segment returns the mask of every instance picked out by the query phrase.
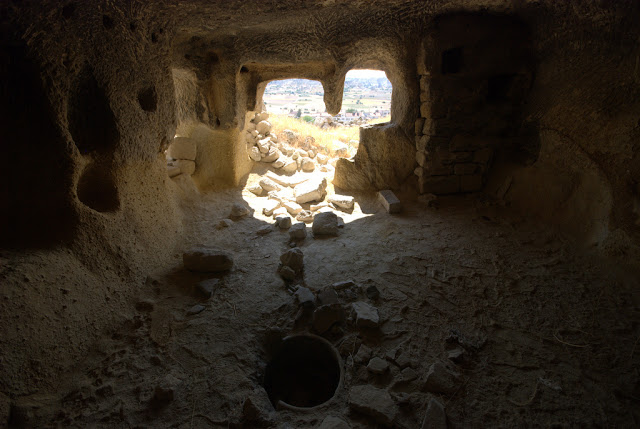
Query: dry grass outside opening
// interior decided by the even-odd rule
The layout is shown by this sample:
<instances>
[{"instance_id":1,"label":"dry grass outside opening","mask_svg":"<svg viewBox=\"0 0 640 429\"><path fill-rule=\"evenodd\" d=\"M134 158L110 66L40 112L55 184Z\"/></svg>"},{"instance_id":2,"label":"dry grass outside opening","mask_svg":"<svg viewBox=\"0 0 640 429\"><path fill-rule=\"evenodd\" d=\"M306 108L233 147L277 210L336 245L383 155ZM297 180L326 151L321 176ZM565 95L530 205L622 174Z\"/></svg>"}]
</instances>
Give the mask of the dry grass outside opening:
<instances>
[{"instance_id":1,"label":"dry grass outside opening","mask_svg":"<svg viewBox=\"0 0 640 429\"><path fill-rule=\"evenodd\" d=\"M292 146L300 146L306 136L311 136L315 141L314 145L327 155L333 156L338 146L337 141L347 145L349 154L345 157L353 156L357 150L359 143L359 137L360 126L340 126L327 129L322 129L312 123L305 122L304 120L285 115L269 113L269 121L272 126L272 133L279 135L285 130L291 130L300 136ZM384 123L390 121L390 116L376 119L370 121L365 125Z\"/></svg>"}]
</instances>

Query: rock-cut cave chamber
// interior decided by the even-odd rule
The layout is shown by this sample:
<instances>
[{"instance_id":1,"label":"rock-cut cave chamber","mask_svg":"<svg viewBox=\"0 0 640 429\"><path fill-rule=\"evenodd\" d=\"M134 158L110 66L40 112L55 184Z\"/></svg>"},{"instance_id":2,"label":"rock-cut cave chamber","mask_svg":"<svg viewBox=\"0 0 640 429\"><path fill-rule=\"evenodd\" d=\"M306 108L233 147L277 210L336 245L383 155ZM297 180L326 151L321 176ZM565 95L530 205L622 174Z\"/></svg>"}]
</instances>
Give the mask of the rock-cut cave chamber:
<instances>
[{"instance_id":1,"label":"rock-cut cave chamber","mask_svg":"<svg viewBox=\"0 0 640 429\"><path fill-rule=\"evenodd\" d=\"M0 197L0 427L269 427L278 428L637 427L640 423L640 119L640 7L637 1L380 1L144 1L8 0L0 4L3 174ZM269 81L297 78L321 82L328 114L340 112L346 72L355 69L383 70L393 85L390 122L361 128L357 153L337 160L328 189L356 201L352 210L325 203L311 223L276 227L260 204L273 204L287 219L293 205L276 194L256 196L262 183L278 189L294 182L273 183L273 166L252 159L246 139L264 109L263 94ZM379 194L398 196L400 205L383 206ZM300 202L305 210L325 197ZM167 152L177 158L167 169Z\"/></svg>"}]
</instances>

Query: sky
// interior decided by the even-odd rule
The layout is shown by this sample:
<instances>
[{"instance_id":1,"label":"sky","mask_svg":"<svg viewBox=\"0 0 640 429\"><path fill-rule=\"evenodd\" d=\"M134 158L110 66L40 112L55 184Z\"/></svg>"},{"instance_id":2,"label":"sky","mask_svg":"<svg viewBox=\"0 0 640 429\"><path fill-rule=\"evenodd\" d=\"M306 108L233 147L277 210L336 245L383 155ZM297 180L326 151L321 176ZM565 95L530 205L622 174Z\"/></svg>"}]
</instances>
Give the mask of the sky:
<instances>
[{"instance_id":1,"label":"sky","mask_svg":"<svg viewBox=\"0 0 640 429\"><path fill-rule=\"evenodd\" d=\"M347 73L346 77L357 78L376 78L381 77L386 78L386 75L384 71L376 70L371 70L368 69L364 70L351 70Z\"/></svg>"}]
</instances>

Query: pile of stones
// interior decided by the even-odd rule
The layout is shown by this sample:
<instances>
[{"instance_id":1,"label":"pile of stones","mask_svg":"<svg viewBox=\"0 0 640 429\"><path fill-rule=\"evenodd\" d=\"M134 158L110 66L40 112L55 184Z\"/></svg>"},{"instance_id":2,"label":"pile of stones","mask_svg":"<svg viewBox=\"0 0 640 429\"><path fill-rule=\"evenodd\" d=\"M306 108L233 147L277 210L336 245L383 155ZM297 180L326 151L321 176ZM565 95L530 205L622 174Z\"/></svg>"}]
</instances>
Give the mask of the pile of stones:
<instances>
[{"instance_id":1,"label":"pile of stones","mask_svg":"<svg viewBox=\"0 0 640 429\"><path fill-rule=\"evenodd\" d=\"M278 169L287 174L292 174L297 171L312 172L318 169L323 172L329 172L333 167L328 165L329 157L321 152L323 150L316 146L313 137L308 136L303 139L296 132L286 129L281 132L279 137L272 129L272 125L268 120L269 116L267 112L256 113L253 119L247 125L245 137L247 145L247 149L250 159L256 162L270 163L273 168ZM301 147L293 148L293 144L297 144Z\"/></svg>"},{"instance_id":2,"label":"pile of stones","mask_svg":"<svg viewBox=\"0 0 640 429\"><path fill-rule=\"evenodd\" d=\"M354 197L336 194L327 196L327 181L324 176L316 174L305 174L301 173L291 176L279 175L269 170L256 184L249 186L248 190L257 196L268 198L263 207L263 214L274 218L281 229L288 229L292 225L291 221L283 218L293 218L300 222L309 223L314 222L313 229L314 235L337 235L337 229L340 223L338 217L333 214L334 210L352 211L354 207ZM335 219L321 216L316 226L315 220L321 213L332 213Z\"/></svg>"}]
</instances>

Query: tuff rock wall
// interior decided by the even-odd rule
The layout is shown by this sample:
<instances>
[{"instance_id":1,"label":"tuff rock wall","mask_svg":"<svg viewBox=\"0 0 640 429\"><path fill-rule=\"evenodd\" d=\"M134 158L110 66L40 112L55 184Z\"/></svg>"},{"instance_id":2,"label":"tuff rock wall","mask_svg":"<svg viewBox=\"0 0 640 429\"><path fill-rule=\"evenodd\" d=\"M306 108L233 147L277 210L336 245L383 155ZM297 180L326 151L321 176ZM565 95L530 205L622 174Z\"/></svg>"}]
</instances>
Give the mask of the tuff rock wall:
<instances>
[{"instance_id":1,"label":"tuff rock wall","mask_svg":"<svg viewBox=\"0 0 640 429\"><path fill-rule=\"evenodd\" d=\"M177 201L178 185L167 177L164 151L175 134L197 140L195 183L202 191L239 184L251 167L242 138L247 116L262 107L261 97L268 80L293 77L321 80L328 112L339 112L345 73L352 68L381 68L394 85L391 124L362 129L358 155L337 165L336 186L356 191L408 186L417 192L452 193L484 190L528 214L559 226L619 257L632 259L640 239L640 129L639 12L637 2L475 1L227 1L4 1L0 7L2 112L2 149L5 159L0 182L2 261L0 276L0 384L6 394L21 395L52 385L107 329L132 319L132 299L154 285L146 275L173 262L183 223Z\"/></svg>"}]
</instances>

